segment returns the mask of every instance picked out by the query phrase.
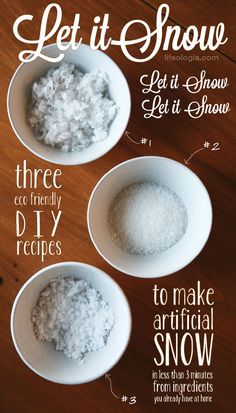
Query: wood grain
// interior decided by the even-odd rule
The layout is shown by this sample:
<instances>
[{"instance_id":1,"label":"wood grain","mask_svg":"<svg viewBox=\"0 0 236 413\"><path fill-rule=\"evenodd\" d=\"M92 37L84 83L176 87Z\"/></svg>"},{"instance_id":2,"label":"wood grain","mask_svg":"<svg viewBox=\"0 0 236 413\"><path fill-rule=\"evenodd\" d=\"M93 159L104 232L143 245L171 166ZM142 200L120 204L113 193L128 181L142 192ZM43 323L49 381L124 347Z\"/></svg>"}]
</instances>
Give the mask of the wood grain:
<instances>
[{"instance_id":1,"label":"wood grain","mask_svg":"<svg viewBox=\"0 0 236 413\"><path fill-rule=\"evenodd\" d=\"M171 0L167 2L170 7L170 20L174 23L180 25L185 29L191 25L195 25L199 27L204 26L216 26L222 21L225 25L225 36L228 37L228 41L223 45L219 47L219 50L228 57L235 61L236 57L236 49L234 39L234 18L236 10L235 3L233 0L219 1L221 0L213 1L203 0L199 1L183 0ZM162 2L158 0L142 0L156 10Z\"/></svg>"},{"instance_id":2,"label":"wood grain","mask_svg":"<svg viewBox=\"0 0 236 413\"><path fill-rule=\"evenodd\" d=\"M152 393L151 374L155 352L152 321L156 310L152 302L152 290L154 283L166 288L179 287L191 288L199 279L204 287L214 287L216 293L215 316L215 339L213 363L214 379L214 406L199 406L202 413L210 411L229 413L234 411L235 399L235 374L234 370L236 337L234 325L235 305L234 203L235 199L235 118L232 110L225 116L205 116L197 120L191 119L185 114L164 117L159 120L144 120L141 105L143 98L138 78L144 73L151 73L155 68L166 74L179 73L181 81L192 75L198 75L204 68L210 77L229 77L230 86L224 90L208 91L209 100L220 103L228 100L233 106L234 94L235 66L231 60L217 51L218 61L197 61L189 62L167 61L162 51L152 61L142 64L132 63L125 58L119 48L112 47L107 52L119 65L124 72L130 85L132 97L132 115L127 129L136 140L145 137L152 140L152 147L132 144L125 136L112 151L97 161L78 167L63 167L62 186L61 193L63 214L58 234L63 244L60 260L47 256L43 265L38 257L16 256L15 215L14 196L19 193L15 184L15 167L25 159L30 168L55 168L32 154L20 144L9 124L6 109L6 95L9 82L19 62L17 56L22 46L12 35L12 25L16 17L24 13L34 14L34 24L27 24L22 34L35 38L38 34L41 15L48 2L44 0L9 2L5 0L1 2L2 23L0 28L1 42L0 102L1 112L1 163L0 176L1 182L0 203L1 207L0 224L1 275L3 282L0 286L0 372L2 379L0 391L0 413L7 413L63 413L85 412L89 413L154 412L158 407L152 405ZM138 279L124 275L111 267L98 255L90 241L86 225L86 212L88 200L93 187L104 173L120 162L141 155L157 155L169 157L181 162L196 149L200 148L205 140L220 142L221 150L218 155L204 151L195 157L189 166L202 180L208 189L214 208L214 222L209 241L200 255L187 267L174 275L156 280ZM87 262L104 270L118 282L127 296L131 306L133 318L133 326L130 344L123 358L111 371L114 389L117 394L137 395L137 405L129 406L112 397L105 378L80 386L62 386L44 381L28 369L20 360L14 349L10 335L9 324L10 313L13 301L21 285L34 273L45 265L64 260L74 260ZM74 2L58 1L63 7L63 23L71 23L76 12L81 12L81 34L88 43L93 17L97 14L110 13L111 35L116 38L125 23L134 18L144 18L151 26L155 21L155 10L143 2L138 0L96 1L92 0ZM170 2L172 16L180 24L184 25L201 21L212 25L220 16L227 24L231 19L231 7L233 2L223 2L228 6L222 9L220 2L200 0L196 2ZM157 411L187 412L196 409L188 406L174 406L159 406ZM32 235L36 224L33 218L29 218L29 231ZM190 98L182 89L179 96L186 104ZM175 98L174 90L166 92L170 100ZM223 49L224 53L232 57L231 49ZM134 35L140 34L139 27L134 27ZM215 9L214 20L210 14ZM203 17L199 12L204 8ZM49 217L44 225L49 225ZM38 190L42 190L42 182Z\"/></svg>"}]
</instances>

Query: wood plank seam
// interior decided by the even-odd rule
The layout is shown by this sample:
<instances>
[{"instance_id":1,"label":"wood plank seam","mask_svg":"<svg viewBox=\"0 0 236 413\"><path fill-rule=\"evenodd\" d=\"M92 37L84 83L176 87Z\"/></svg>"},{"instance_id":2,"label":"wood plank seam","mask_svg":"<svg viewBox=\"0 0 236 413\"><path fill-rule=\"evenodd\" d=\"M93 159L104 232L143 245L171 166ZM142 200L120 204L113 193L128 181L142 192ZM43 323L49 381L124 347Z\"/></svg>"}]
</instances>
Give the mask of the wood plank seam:
<instances>
[{"instance_id":1,"label":"wood plank seam","mask_svg":"<svg viewBox=\"0 0 236 413\"><path fill-rule=\"evenodd\" d=\"M236 63L236 60L231 57L220 50L218 49L214 51L217 53L218 53L234 63ZM187 28L173 19L174 18L168 17L167 21L169 21L174 24L179 26L184 30L188 29ZM146 5L150 8L156 12L157 9L150 4L145 0L138 0L142 3ZM192 37L191 33L190 36Z\"/></svg>"}]
</instances>

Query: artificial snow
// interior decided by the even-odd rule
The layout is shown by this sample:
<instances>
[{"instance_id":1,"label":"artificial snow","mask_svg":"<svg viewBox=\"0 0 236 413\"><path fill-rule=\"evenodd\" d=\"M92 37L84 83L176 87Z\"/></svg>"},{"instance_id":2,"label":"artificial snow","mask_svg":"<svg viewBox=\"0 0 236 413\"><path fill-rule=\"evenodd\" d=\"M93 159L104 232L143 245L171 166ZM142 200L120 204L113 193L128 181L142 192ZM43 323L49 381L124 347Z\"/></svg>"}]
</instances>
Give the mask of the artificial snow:
<instances>
[{"instance_id":1,"label":"artificial snow","mask_svg":"<svg viewBox=\"0 0 236 413\"><path fill-rule=\"evenodd\" d=\"M87 281L71 277L59 276L51 281L40 294L38 301L32 312L32 320L35 334L38 339L45 342L52 342L55 346L56 350L63 351L67 358L83 361L87 353L101 349L106 345L108 337L115 321L113 312L107 302L105 302L99 292L94 289Z\"/></svg>"},{"instance_id":2,"label":"artificial snow","mask_svg":"<svg viewBox=\"0 0 236 413\"><path fill-rule=\"evenodd\" d=\"M64 62L59 67L50 69L46 74L33 84L31 98L29 106L28 120L32 128L37 139L41 142L52 147L59 148L63 151L68 152L82 151L93 143L105 140L108 136L110 126L116 115L118 110L117 106L109 96L109 76L104 72L98 70L83 74L74 64Z\"/></svg>"},{"instance_id":3,"label":"artificial snow","mask_svg":"<svg viewBox=\"0 0 236 413\"><path fill-rule=\"evenodd\" d=\"M183 236L186 230L188 221L187 211L185 206L177 194L167 187L150 182L137 183L132 184L122 190L115 198L112 203L108 213L108 230L113 241L123 250L132 254L142 255L158 254L167 250L178 242Z\"/></svg>"}]
</instances>

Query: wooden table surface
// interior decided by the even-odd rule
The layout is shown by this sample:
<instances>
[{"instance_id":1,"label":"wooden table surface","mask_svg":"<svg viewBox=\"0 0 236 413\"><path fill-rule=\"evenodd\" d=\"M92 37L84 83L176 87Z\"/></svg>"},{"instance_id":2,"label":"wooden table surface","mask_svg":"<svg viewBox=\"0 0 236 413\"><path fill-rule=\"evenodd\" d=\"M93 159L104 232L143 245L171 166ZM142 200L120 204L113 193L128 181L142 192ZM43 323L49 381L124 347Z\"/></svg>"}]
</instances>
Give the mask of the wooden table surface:
<instances>
[{"instance_id":1,"label":"wooden table surface","mask_svg":"<svg viewBox=\"0 0 236 413\"><path fill-rule=\"evenodd\" d=\"M191 24L201 24L214 25L221 21L225 22L229 41L217 51L204 53L218 58L214 60L182 61L166 61L162 51L151 61L142 64L129 62L118 47L110 47L107 52L119 65L126 75L132 93L132 113L127 129L133 138L138 140L142 137L152 140L152 147L145 145L135 145L124 136L113 150L98 160L83 166L62 168L62 217L57 236L62 242L62 255L58 258L47 256L43 265L38 256L16 256L15 213L14 196L21 192L15 188L15 167L25 159L29 168L57 168L31 154L17 139L9 123L6 110L6 95L10 79L19 63L17 55L23 46L13 37L12 28L14 20L21 14L34 14L34 24L27 23L21 33L28 37L37 38L41 16L48 1L42 0L35 2L28 0L9 1L1 0L0 52L1 56L0 96L1 118L0 122L1 145L0 238L1 242L0 329L0 372L1 376L0 399L0 413L73 413L78 412L115 413L122 412L147 413L156 411L189 412L200 406L153 405L153 397L151 375L155 353L152 322L156 310L153 304L152 289L154 284L169 289L176 287L190 288L196 285L198 279L205 288L213 287L216 292L215 317L214 331L215 335L212 368L214 372L214 401L212 405L200 405L201 412L212 411L222 413L234 412L235 402L235 356L236 336L234 323L235 311L235 258L234 223L233 219L235 194L234 189L235 167L235 121L233 109L226 115L206 115L197 120L191 119L186 114L165 116L161 119L144 119L141 104L143 98L138 78L144 73L151 73L155 68L166 74L178 73L181 81L192 75L198 75L204 68L210 77L228 77L231 85L223 90L208 91L209 100L217 103L228 102L233 106L235 73L234 56L233 18L235 14L234 1L202 0L195 2L188 0L169 1L171 9L169 24L175 23L185 27ZM222 149L218 152L201 151L187 166L198 175L208 189L213 204L214 220L210 238L201 254L187 267L171 276L153 280L140 279L127 276L114 269L100 257L91 243L86 226L86 212L89 196L94 186L104 173L122 161L141 155L158 155L172 158L183 163L185 158L202 146L204 141L219 142ZM133 321L132 335L128 348L122 359L111 371L114 392L118 394L137 395L137 404L130 406L113 397L104 377L90 383L78 386L63 386L45 381L29 370L22 362L14 349L10 334L9 321L12 304L19 289L28 278L43 266L66 260L87 262L109 273L119 284L127 296L131 306ZM159 1L123 0L112 1L104 0L68 1L57 1L63 7L63 22L71 25L75 13L80 12L82 17L81 34L88 43L92 19L97 14L110 13L110 24L112 37L117 38L124 24L134 18L144 19L154 28L156 11ZM29 217L29 233L33 234L35 222ZM184 91L180 91L181 99L186 102L191 98ZM174 99L175 91L166 92L170 99ZM194 49L194 55L203 56L204 52ZM135 27L132 32L137 35L139 28ZM48 215L45 227L50 224ZM177 56L181 52L171 53ZM30 194L30 188L25 193Z\"/></svg>"}]
</instances>

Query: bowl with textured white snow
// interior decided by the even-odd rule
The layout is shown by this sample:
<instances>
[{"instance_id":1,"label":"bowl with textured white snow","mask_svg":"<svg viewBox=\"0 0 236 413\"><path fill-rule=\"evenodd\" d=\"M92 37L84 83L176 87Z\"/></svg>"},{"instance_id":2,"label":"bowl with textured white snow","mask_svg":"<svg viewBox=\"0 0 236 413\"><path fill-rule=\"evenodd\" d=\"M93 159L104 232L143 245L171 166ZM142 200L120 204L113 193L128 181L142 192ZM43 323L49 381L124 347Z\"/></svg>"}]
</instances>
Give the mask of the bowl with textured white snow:
<instances>
[{"instance_id":1,"label":"bowl with textured white snow","mask_svg":"<svg viewBox=\"0 0 236 413\"><path fill-rule=\"evenodd\" d=\"M128 302L123 292L116 282L108 275L99 269L88 264L76 262L63 262L46 267L35 274L23 285L14 302L11 315L11 334L17 352L26 365L43 378L55 382L65 384L78 384L92 381L105 374L117 363L125 351L129 341L132 321ZM40 339L35 330L35 320L38 314L38 332L50 333L53 340L47 342ZM107 321L106 314L110 321L109 332L104 343L100 343L102 337L99 331ZM65 277L71 281L66 300L62 301L61 297L65 283ZM80 340L87 340L91 350L86 351L81 346ZM55 345L59 338L64 340L60 344L63 349L56 350ZM59 309L58 315L55 319L55 304ZM39 321L43 319L44 314L44 325L39 326ZM51 285L54 296L48 291ZM86 285L91 286L85 294ZM75 308L75 314L71 313L71 308ZM75 291L78 283L80 291ZM70 310L67 319L66 314L69 308ZM77 354L73 351L77 345ZM75 325L72 326L73 316ZM81 359L82 352L85 352ZM89 307L89 312L85 309ZM47 313L48 309L52 313Z\"/></svg>"},{"instance_id":2,"label":"bowl with textured white snow","mask_svg":"<svg viewBox=\"0 0 236 413\"><path fill-rule=\"evenodd\" d=\"M148 156L131 159L118 165L109 171L102 177L93 190L89 201L87 213L87 221L90 237L95 247L101 256L115 268L129 275L146 278L154 278L168 275L180 270L191 262L201 251L209 236L212 224L212 206L207 190L197 175L184 165L171 159L160 157Z\"/></svg>"},{"instance_id":3,"label":"bowl with textured white snow","mask_svg":"<svg viewBox=\"0 0 236 413\"><path fill-rule=\"evenodd\" d=\"M21 142L34 154L48 161L59 164L72 165L84 164L103 156L115 146L124 133L129 119L131 107L131 98L128 84L123 73L115 62L103 52L98 50L92 50L88 45L82 44L78 49L73 51L71 47L64 51L64 58L58 63L48 61L39 57L32 61L22 63L15 72L9 86L7 100L8 115L14 132ZM42 54L53 59L61 53L56 44L52 44L42 49Z\"/></svg>"}]
</instances>

